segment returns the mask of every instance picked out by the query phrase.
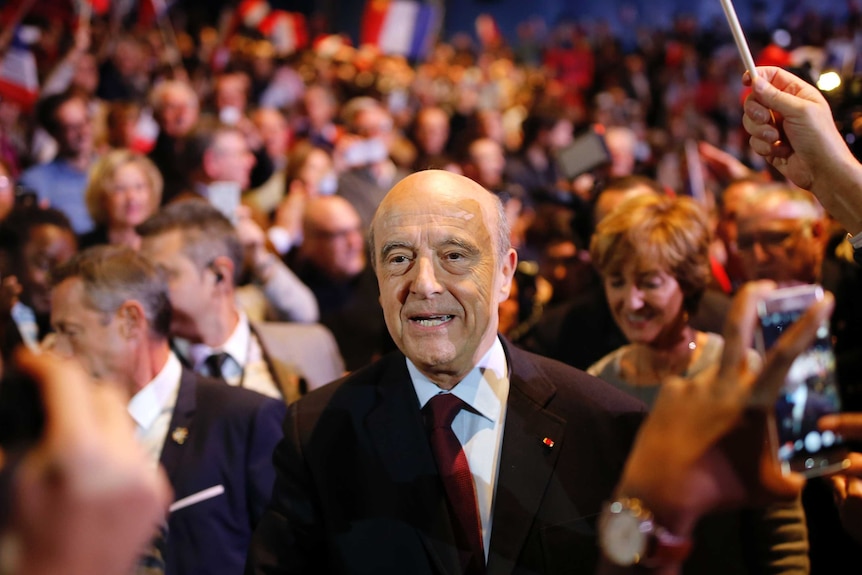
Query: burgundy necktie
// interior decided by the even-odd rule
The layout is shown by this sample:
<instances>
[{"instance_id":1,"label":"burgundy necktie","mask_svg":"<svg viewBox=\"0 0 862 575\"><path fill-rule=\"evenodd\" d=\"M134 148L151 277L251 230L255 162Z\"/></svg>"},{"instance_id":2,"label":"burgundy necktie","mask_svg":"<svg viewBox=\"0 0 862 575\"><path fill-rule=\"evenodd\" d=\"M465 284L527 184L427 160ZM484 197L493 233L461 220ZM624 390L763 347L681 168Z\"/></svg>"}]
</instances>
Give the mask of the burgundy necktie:
<instances>
[{"instance_id":1,"label":"burgundy necktie","mask_svg":"<svg viewBox=\"0 0 862 575\"><path fill-rule=\"evenodd\" d=\"M481 526L472 476L465 452L451 427L452 422L461 409L468 406L454 394L436 394L425 406L429 428L429 436L431 445L450 505L451 514L457 524L453 526L460 545L472 554L466 573L479 575L485 573L485 559L481 534Z\"/></svg>"}]
</instances>

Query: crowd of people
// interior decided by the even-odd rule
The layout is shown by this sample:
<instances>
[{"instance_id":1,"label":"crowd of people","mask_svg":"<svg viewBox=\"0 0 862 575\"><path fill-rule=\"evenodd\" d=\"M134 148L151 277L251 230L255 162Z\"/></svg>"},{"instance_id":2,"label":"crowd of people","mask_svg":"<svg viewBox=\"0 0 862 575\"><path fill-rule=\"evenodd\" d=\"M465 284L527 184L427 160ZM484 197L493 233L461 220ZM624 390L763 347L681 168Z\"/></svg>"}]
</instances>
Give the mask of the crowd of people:
<instances>
[{"instance_id":1,"label":"crowd of people","mask_svg":"<svg viewBox=\"0 0 862 575\"><path fill-rule=\"evenodd\" d=\"M793 46L754 31L759 60L782 65L744 76L730 37L680 16L672 30L621 40L601 28L562 23L544 35L532 21L512 46L496 35L436 44L424 60L411 62L333 34L319 38L307 49L284 55L247 29L240 9L222 29L173 13L171 34L109 18L40 13L37 4L21 23L42 33L32 40L43 88L33 107L4 95L0 101L0 322L5 411L16 412L24 379L41 390L34 416L8 418L0 453L2 498L0 533L0 571L14 573L496 573L617 572L645 568L668 573L827 573L862 550L858 453L829 481L782 474L767 447L775 399L791 364L826 320L833 331L838 376L847 410L861 410L862 313L860 165L846 143L853 130L812 83L814 75L854 40L856 17L843 27L789 18ZM777 286L814 283L829 290L765 358L752 350L756 302ZM821 418L821 428L862 440L859 415ZM644 541L621 540L620 518L634 521ZM599 159L566 154L587 141L599 143ZM107 527L119 543L98 551L90 540ZM66 518L46 529L54 512Z\"/></svg>"}]
</instances>

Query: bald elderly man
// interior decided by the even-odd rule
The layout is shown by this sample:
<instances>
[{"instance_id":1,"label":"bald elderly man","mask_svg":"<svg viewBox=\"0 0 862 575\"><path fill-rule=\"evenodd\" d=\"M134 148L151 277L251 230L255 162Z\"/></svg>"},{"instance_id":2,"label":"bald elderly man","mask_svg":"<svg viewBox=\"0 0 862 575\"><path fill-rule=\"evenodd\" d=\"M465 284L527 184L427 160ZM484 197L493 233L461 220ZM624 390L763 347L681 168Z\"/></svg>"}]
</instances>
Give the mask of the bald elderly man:
<instances>
[{"instance_id":1,"label":"bald elderly man","mask_svg":"<svg viewBox=\"0 0 862 575\"><path fill-rule=\"evenodd\" d=\"M498 335L498 304L507 298L517 261L498 199L467 177L429 169L404 178L383 199L371 224L370 247L386 323L398 351L302 398L288 410L284 439L274 452L277 478L271 503L255 534L246 569L249 574L302 573L449 574L472 573L591 573L598 560L596 519L604 501L610 498L645 408L639 402L580 371L517 349Z\"/></svg>"}]
</instances>

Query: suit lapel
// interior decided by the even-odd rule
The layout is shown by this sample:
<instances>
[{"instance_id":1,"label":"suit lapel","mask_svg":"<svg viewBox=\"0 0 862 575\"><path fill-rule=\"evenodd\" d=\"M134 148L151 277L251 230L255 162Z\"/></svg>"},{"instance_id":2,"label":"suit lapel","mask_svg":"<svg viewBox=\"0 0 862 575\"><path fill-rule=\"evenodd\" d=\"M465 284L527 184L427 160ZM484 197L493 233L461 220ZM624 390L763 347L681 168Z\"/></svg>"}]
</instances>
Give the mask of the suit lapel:
<instances>
[{"instance_id":1,"label":"suit lapel","mask_svg":"<svg viewBox=\"0 0 862 575\"><path fill-rule=\"evenodd\" d=\"M407 524L417 525L416 531L427 551L436 571L442 574L458 574L463 571L462 562L454 545L454 536L445 497L424 427L421 414L404 357L395 353L388 363L378 388L378 404L369 414L366 420L368 431L392 482L397 485L408 485L410 506L405 506L400 510L402 520Z\"/></svg>"},{"instance_id":2,"label":"suit lapel","mask_svg":"<svg viewBox=\"0 0 862 575\"><path fill-rule=\"evenodd\" d=\"M565 420L547 410L546 406L556 392L555 386L536 373L528 359L508 345L507 352L510 356L510 386L495 498L487 575L500 575L512 572L530 529L533 524L562 447L565 425Z\"/></svg>"},{"instance_id":3,"label":"suit lapel","mask_svg":"<svg viewBox=\"0 0 862 575\"><path fill-rule=\"evenodd\" d=\"M289 404L297 400L305 392L307 385L304 379L300 378L293 367L286 363L279 360L268 350L266 338L262 337L259 329L251 322L249 323L251 336L256 338L261 350L263 358L277 386L285 400Z\"/></svg>"},{"instance_id":4,"label":"suit lapel","mask_svg":"<svg viewBox=\"0 0 862 575\"><path fill-rule=\"evenodd\" d=\"M189 434L193 432L192 424L196 408L196 376L191 370L184 368L182 372L178 394L167 435L161 453L160 462L165 469L169 477L171 485L177 485L177 477Z\"/></svg>"}]
</instances>

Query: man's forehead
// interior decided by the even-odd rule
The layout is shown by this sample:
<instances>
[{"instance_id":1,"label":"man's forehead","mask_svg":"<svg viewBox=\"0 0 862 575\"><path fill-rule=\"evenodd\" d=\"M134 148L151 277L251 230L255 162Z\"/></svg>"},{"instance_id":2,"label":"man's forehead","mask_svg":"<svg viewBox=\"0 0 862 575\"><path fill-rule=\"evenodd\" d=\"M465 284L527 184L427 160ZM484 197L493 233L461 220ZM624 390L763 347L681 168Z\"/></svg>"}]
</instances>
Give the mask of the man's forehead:
<instances>
[{"instance_id":1,"label":"man's forehead","mask_svg":"<svg viewBox=\"0 0 862 575\"><path fill-rule=\"evenodd\" d=\"M55 305L52 305L52 315L56 316L60 312L64 312L59 319L68 314L69 310L76 310L81 309L81 301L84 295L83 282L80 277L74 276L65 279L53 287L51 291L52 297L55 301Z\"/></svg>"}]
</instances>

